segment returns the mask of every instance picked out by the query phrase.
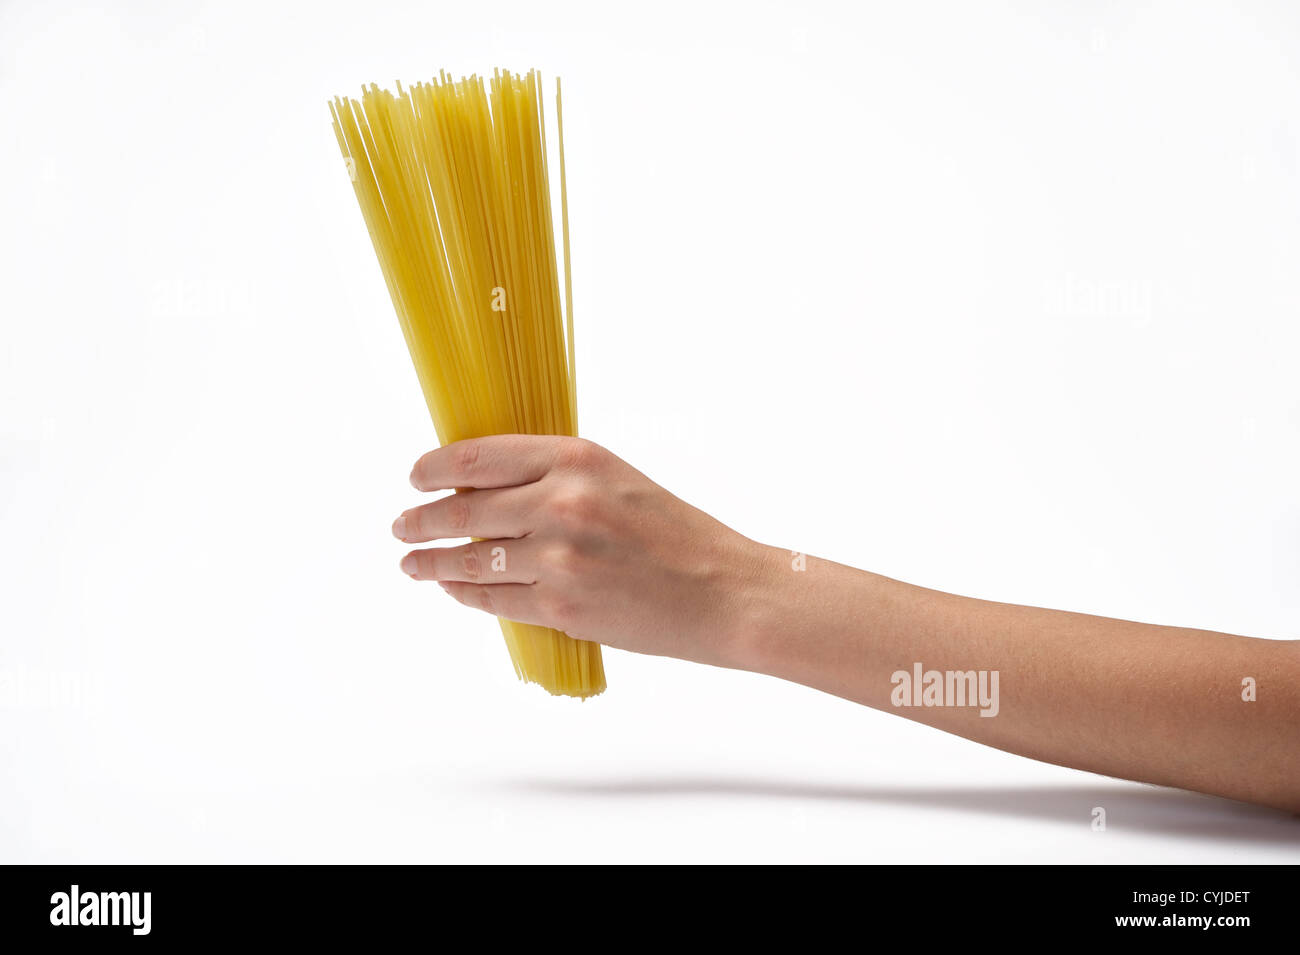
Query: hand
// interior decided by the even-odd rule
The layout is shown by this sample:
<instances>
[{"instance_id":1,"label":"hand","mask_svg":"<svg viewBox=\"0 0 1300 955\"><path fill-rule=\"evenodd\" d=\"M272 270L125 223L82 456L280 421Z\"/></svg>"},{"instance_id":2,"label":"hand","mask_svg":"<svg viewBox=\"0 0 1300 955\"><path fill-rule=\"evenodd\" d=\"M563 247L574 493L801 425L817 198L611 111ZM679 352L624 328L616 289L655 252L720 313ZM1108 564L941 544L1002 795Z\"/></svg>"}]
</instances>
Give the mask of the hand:
<instances>
[{"instance_id":1,"label":"hand","mask_svg":"<svg viewBox=\"0 0 1300 955\"><path fill-rule=\"evenodd\" d=\"M671 656L723 666L744 666L744 639L767 550L680 500L603 448L583 439L557 436L501 435L456 442L420 457L410 479L419 491L463 490L404 512L393 525L393 534L409 544L470 537L481 540L459 546L414 550L402 560L402 569L416 580L435 580L459 602L512 620L552 627L577 638L637 652Z\"/></svg>"}]
</instances>

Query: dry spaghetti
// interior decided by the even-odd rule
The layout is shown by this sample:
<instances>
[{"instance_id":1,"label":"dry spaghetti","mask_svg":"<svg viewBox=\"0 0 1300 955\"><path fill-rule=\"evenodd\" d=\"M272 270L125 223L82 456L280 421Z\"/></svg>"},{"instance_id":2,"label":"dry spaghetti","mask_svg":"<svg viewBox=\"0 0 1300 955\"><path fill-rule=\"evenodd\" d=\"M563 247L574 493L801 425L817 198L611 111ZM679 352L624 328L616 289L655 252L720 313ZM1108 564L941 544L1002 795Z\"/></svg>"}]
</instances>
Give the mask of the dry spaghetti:
<instances>
[{"instance_id":1,"label":"dry spaghetti","mask_svg":"<svg viewBox=\"0 0 1300 955\"><path fill-rule=\"evenodd\" d=\"M498 70L488 82L474 75L454 82L448 75L392 93L371 84L359 100L336 98L331 105L335 131L440 442L501 433L577 434L576 378L561 100L558 79L556 97L564 287L560 290L540 78L535 70L521 76ZM606 688L600 647L551 629L504 620L499 621L518 676L555 694L588 697Z\"/></svg>"}]
</instances>

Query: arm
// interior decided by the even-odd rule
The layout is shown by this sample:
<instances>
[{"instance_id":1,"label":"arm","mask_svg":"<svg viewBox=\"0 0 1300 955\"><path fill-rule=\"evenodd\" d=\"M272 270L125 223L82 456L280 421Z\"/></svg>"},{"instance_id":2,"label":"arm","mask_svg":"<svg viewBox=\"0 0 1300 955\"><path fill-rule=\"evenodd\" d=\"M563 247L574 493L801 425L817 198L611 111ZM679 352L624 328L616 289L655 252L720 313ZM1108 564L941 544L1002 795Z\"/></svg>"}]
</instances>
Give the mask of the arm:
<instances>
[{"instance_id":1,"label":"arm","mask_svg":"<svg viewBox=\"0 0 1300 955\"><path fill-rule=\"evenodd\" d=\"M419 490L471 489L407 511L394 524L395 535L411 544L474 536L482 542L412 551L401 567L415 579L436 580L459 602L524 622L543 624L613 647L771 674L1018 754L1075 768L1300 811L1300 642L1268 640L997 603L946 594L751 541L681 501L602 448L577 438L508 435L458 442L423 456L411 476ZM507 571L491 571L491 547L507 547ZM1255 680L1255 701L1242 699L1245 677Z\"/></svg>"}]
</instances>

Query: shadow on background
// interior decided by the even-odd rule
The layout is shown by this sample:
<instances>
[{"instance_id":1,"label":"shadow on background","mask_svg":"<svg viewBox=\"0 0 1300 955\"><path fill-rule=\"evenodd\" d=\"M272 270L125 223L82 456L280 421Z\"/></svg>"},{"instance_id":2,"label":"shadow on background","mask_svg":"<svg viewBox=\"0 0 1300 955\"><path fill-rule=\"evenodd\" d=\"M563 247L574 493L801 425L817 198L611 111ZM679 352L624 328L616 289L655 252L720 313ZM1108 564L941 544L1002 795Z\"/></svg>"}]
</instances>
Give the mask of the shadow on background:
<instances>
[{"instance_id":1,"label":"shadow on background","mask_svg":"<svg viewBox=\"0 0 1300 955\"><path fill-rule=\"evenodd\" d=\"M1074 827L1090 824L1093 807L1104 807L1108 831L1128 831L1247 844L1300 847L1300 816L1213 796L1134 783L1107 785L996 787L889 787L806 784L737 778L681 777L677 778L616 780L526 779L502 781L501 786L517 791L556 796L623 797L711 796L896 805L1058 822Z\"/></svg>"}]
</instances>

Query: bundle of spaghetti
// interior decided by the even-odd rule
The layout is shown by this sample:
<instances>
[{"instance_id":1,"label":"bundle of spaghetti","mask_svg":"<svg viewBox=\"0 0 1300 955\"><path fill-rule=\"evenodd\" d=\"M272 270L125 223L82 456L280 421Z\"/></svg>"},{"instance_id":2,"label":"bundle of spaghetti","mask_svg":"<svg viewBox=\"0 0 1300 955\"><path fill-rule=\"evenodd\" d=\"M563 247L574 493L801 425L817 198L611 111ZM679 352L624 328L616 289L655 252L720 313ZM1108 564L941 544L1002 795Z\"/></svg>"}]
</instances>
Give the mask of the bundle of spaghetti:
<instances>
[{"instance_id":1,"label":"bundle of spaghetti","mask_svg":"<svg viewBox=\"0 0 1300 955\"><path fill-rule=\"evenodd\" d=\"M335 98L330 107L335 131L440 443L499 433L577 434L576 377L560 86L555 82L564 281L562 310L540 76L533 70L522 76L498 70L488 82L474 75L455 82L449 75L393 93L371 84L359 100ZM600 645L571 638L556 630L501 619L500 624L518 677L558 695L589 697L606 688Z\"/></svg>"}]
</instances>

